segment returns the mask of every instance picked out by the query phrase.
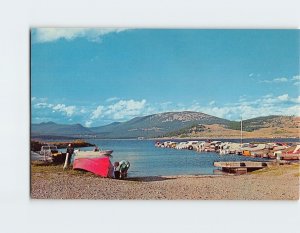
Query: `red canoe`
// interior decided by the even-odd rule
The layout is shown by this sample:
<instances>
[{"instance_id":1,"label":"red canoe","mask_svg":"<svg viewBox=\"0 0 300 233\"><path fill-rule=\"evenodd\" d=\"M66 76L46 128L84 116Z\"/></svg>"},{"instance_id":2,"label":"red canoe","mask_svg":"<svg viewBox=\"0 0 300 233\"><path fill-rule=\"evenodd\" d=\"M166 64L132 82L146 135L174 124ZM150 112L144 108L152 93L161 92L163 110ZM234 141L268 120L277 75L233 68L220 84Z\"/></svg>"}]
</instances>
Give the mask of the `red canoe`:
<instances>
[{"instance_id":1,"label":"red canoe","mask_svg":"<svg viewBox=\"0 0 300 233\"><path fill-rule=\"evenodd\" d=\"M79 158L75 159L73 165L73 169L79 169L88 171L93 173L102 177L113 177L113 166L109 158L110 157L104 156L103 157L93 158Z\"/></svg>"}]
</instances>

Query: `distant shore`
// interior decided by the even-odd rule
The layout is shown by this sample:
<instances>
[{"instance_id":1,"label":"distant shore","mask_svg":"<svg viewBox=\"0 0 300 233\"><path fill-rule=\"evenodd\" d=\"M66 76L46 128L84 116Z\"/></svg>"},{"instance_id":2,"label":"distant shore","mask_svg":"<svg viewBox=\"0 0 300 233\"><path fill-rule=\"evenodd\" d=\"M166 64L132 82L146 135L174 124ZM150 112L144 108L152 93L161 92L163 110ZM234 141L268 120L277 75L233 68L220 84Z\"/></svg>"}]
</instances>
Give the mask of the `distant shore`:
<instances>
[{"instance_id":1,"label":"distant shore","mask_svg":"<svg viewBox=\"0 0 300 233\"><path fill-rule=\"evenodd\" d=\"M164 176L142 177L130 177L126 180L118 180L98 177L92 174L85 172L71 170L63 171L61 166L41 166L31 165L31 198L38 199L98 199L121 200L137 199L138 200L157 200L161 199L174 200L252 200L299 200L299 164L293 165L285 165L268 168L244 175L202 176Z\"/></svg>"},{"instance_id":2,"label":"distant shore","mask_svg":"<svg viewBox=\"0 0 300 233\"><path fill-rule=\"evenodd\" d=\"M82 147L91 147L96 145L94 144L89 143L84 140L78 140L60 141L47 141L47 142L39 140L35 140L31 139L30 146L32 151L40 151L42 146L45 145L53 145L60 149L67 148L68 145L71 144L73 145L73 147L81 148Z\"/></svg>"},{"instance_id":3,"label":"distant shore","mask_svg":"<svg viewBox=\"0 0 300 233\"><path fill-rule=\"evenodd\" d=\"M68 140L64 139L56 139L56 140L50 137L49 138L49 139L42 139L34 137L30 139L33 141L45 141L45 140L49 143L52 143L48 140L52 140L52 142L69 141L74 141L78 140L82 141L95 140L149 140L153 141L166 140L224 140L228 139L233 140L241 140L241 138L239 137L167 137L147 138L140 139L136 138L97 138L93 137L89 138L68 138ZM294 140L297 139L300 141L300 137L244 137L242 138L248 140L250 139L254 139L252 140L259 139L267 139L271 140L282 139L290 139Z\"/></svg>"},{"instance_id":4,"label":"distant shore","mask_svg":"<svg viewBox=\"0 0 300 233\"><path fill-rule=\"evenodd\" d=\"M241 140L241 138L239 137L182 137L165 137L161 138L152 138L148 140L227 140L225 139L234 140ZM254 139L252 140L259 139L273 140L280 139L290 139L294 140L296 139L300 140L300 138L298 137L244 137L242 138L248 140L250 139Z\"/></svg>"}]
</instances>

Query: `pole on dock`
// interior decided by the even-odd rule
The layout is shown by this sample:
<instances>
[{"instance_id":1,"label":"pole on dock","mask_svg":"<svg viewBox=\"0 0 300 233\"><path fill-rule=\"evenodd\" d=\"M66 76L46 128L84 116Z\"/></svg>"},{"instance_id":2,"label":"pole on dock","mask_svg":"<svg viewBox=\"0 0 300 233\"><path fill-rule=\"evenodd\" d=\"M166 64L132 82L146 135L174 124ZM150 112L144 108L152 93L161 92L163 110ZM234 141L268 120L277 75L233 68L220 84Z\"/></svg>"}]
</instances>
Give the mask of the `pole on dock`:
<instances>
[{"instance_id":1,"label":"pole on dock","mask_svg":"<svg viewBox=\"0 0 300 233\"><path fill-rule=\"evenodd\" d=\"M241 146L242 146L243 140L243 127L242 116L241 114L241 118L240 129L240 137L241 135L240 142Z\"/></svg>"}]
</instances>

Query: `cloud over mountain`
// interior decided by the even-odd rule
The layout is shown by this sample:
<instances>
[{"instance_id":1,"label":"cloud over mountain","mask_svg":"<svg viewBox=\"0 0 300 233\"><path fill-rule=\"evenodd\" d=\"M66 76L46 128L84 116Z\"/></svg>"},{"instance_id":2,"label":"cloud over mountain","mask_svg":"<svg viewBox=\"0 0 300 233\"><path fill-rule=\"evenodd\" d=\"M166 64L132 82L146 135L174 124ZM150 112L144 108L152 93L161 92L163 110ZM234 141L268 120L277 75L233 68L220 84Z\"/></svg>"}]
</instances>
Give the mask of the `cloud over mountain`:
<instances>
[{"instance_id":1,"label":"cloud over mountain","mask_svg":"<svg viewBox=\"0 0 300 233\"><path fill-rule=\"evenodd\" d=\"M126 28L72 28L35 28L33 34L34 38L33 38L36 43L40 43L51 42L61 39L69 40L73 40L76 38L86 38L90 41L97 42L101 41L101 38L106 35L112 33L118 33L127 30Z\"/></svg>"}]
</instances>

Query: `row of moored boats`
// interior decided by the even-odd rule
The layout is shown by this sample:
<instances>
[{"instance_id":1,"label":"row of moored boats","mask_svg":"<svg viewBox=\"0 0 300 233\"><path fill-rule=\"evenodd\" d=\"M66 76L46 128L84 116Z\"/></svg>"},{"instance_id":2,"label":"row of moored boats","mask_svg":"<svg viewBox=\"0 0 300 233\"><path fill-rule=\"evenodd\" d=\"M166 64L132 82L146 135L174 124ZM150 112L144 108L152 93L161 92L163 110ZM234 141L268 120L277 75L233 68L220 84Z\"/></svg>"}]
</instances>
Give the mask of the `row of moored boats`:
<instances>
[{"instance_id":1,"label":"row of moored boats","mask_svg":"<svg viewBox=\"0 0 300 233\"><path fill-rule=\"evenodd\" d=\"M211 141L186 141L182 142L168 141L156 142L155 147L166 148L194 150L198 152L213 152L218 153L221 155L234 154L246 156L266 158L274 159L293 160L300 160L300 145L293 143L256 143L237 143L233 142Z\"/></svg>"}]
</instances>

